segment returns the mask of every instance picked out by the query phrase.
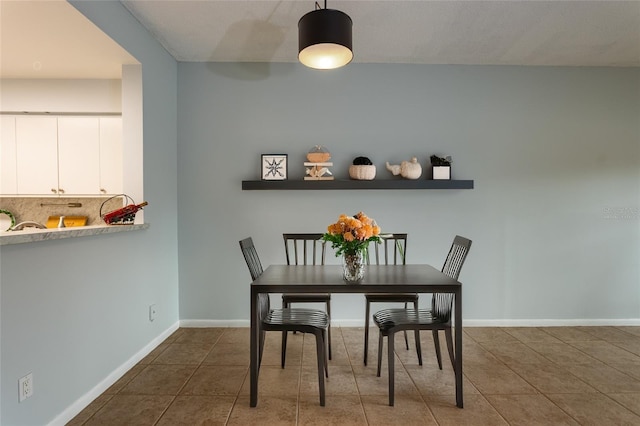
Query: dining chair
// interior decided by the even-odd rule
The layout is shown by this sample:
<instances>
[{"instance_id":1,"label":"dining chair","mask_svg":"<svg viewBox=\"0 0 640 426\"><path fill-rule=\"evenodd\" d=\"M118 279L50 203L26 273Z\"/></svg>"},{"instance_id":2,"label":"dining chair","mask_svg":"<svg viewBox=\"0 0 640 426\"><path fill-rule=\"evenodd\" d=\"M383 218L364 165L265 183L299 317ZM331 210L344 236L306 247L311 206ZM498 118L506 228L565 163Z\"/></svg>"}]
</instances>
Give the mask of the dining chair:
<instances>
[{"instance_id":1,"label":"dining chair","mask_svg":"<svg viewBox=\"0 0 640 426\"><path fill-rule=\"evenodd\" d=\"M258 369L261 363L264 347L265 335L267 331L276 331L285 333L291 331L313 334L316 340L319 391L320 405L325 407L325 389L324 376L328 377L328 363L326 349L326 336L329 320L327 313L321 310L288 308L284 309L271 309L269 294L258 294L259 336L259 354ZM252 238L246 238L239 241L240 246L249 270L252 280L255 280L264 272ZM286 347L283 341L281 360L281 367L284 368Z\"/></svg>"},{"instance_id":2,"label":"dining chair","mask_svg":"<svg viewBox=\"0 0 640 426\"><path fill-rule=\"evenodd\" d=\"M322 240L323 233L283 233L283 238L284 242L287 265L325 265L326 242ZM327 315L331 318L331 294L327 293L311 294L296 294L286 293L282 295L282 308L289 308L292 303L324 303ZM331 328L329 323L327 334L328 334L328 358L332 359L331 342ZM283 347L286 347L287 332L283 332Z\"/></svg>"},{"instance_id":3,"label":"dining chair","mask_svg":"<svg viewBox=\"0 0 640 426\"><path fill-rule=\"evenodd\" d=\"M386 309L376 312L373 316L374 321L379 328L379 338L377 376L380 377L382 356L383 336L387 336L388 354L389 396L389 405L394 406L394 337L396 332L410 330L414 330L417 334L421 330L431 330L433 337L439 368L442 369L438 331L444 329L450 359L455 371L451 317L454 295L450 293L433 293L430 310L412 308L398 309ZM451 246L442 269L443 273L457 280L472 243L471 240L456 235ZM418 357L421 364L421 350L419 340L417 340L417 349Z\"/></svg>"},{"instance_id":4,"label":"dining chair","mask_svg":"<svg viewBox=\"0 0 640 426\"><path fill-rule=\"evenodd\" d=\"M381 244L373 244L374 249L372 250L370 245L367 252L366 261L370 265L373 259L377 265L406 265L407 234L406 233L380 234ZM365 295L366 302L365 317L364 346L364 365L367 366L368 356L369 328L370 318L370 309L371 303L403 303L406 309L409 303L413 303L415 309L418 309L418 295L414 293L403 293L395 294L385 293L381 294L367 293ZM404 332L406 350L409 350L407 331ZM418 344L419 336L419 332L416 330L416 345ZM382 250L384 258L380 255Z\"/></svg>"}]
</instances>

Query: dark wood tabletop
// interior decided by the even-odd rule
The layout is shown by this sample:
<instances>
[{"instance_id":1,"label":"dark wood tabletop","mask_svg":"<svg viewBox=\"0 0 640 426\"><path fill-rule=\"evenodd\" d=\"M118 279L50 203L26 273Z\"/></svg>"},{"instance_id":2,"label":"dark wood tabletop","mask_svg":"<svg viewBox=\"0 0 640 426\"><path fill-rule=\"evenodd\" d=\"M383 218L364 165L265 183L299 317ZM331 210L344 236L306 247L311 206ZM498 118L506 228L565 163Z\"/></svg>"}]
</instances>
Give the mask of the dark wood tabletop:
<instances>
[{"instance_id":1,"label":"dark wood tabletop","mask_svg":"<svg viewBox=\"0 0 640 426\"><path fill-rule=\"evenodd\" d=\"M270 265L261 276L252 283L252 290L255 286L258 292L272 292L315 293L319 291L333 293L341 293L412 292L416 293L453 292L461 283L439 271L431 265L422 264L412 265L374 265L366 266L365 276L361 282L356 284L347 284L342 277L342 265Z\"/></svg>"}]
</instances>

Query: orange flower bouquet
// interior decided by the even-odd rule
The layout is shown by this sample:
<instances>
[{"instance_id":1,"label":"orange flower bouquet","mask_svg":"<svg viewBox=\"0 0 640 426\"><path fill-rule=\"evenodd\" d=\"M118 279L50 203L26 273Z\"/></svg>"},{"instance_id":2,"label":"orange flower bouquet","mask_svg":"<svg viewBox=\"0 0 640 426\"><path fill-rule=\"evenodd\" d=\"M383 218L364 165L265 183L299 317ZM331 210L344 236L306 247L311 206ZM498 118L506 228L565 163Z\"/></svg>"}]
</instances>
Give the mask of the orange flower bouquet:
<instances>
[{"instance_id":1,"label":"orange flower bouquet","mask_svg":"<svg viewBox=\"0 0 640 426\"><path fill-rule=\"evenodd\" d=\"M329 225L327 231L323 236L323 240L331 242L332 248L336 250L336 256L343 255L344 279L349 282L357 282L362 279L364 275L363 258L366 254L368 246L370 242L380 242L380 228L375 221L367 216L362 211L353 216L341 215L336 223Z\"/></svg>"},{"instance_id":2,"label":"orange flower bouquet","mask_svg":"<svg viewBox=\"0 0 640 426\"><path fill-rule=\"evenodd\" d=\"M380 228L375 221L367 216L362 211L353 216L341 215L336 223L329 225L327 230L322 239L332 243L332 248L336 249L336 257L345 254L355 254L358 252L365 252L368 246L369 242L380 242Z\"/></svg>"},{"instance_id":3,"label":"orange flower bouquet","mask_svg":"<svg viewBox=\"0 0 640 426\"><path fill-rule=\"evenodd\" d=\"M375 221L362 212L354 216L340 215L337 222L330 225L322 238L323 240L331 242L331 247L336 249L336 257L345 254L355 254L358 252L365 252L371 241L380 242L380 228Z\"/></svg>"}]
</instances>

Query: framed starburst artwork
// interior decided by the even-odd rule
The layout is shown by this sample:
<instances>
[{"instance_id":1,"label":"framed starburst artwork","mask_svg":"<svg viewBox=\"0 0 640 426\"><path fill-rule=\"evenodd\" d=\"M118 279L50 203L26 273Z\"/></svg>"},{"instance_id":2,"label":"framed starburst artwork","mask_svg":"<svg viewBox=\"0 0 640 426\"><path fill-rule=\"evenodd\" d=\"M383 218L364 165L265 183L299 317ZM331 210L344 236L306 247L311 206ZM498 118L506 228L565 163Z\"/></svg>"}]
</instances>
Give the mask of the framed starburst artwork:
<instances>
[{"instance_id":1,"label":"framed starburst artwork","mask_svg":"<svg viewBox=\"0 0 640 426\"><path fill-rule=\"evenodd\" d=\"M286 180L288 173L287 154L262 154L262 170L261 174L262 180Z\"/></svg>"}]
</instances>

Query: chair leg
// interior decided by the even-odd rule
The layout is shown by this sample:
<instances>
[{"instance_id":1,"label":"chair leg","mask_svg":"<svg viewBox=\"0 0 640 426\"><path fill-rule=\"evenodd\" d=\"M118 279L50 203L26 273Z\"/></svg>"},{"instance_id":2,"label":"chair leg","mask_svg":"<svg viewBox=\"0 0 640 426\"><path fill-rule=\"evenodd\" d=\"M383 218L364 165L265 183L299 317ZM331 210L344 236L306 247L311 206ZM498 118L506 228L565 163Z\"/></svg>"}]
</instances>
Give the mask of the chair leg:
<instances>
[{"instance_id":1,"label":"chair leg","mask_svg":"<svg viewBox=\"0 0 640 426\"><path fill-rule=\"evenodd\" d=\"M327 378L329 377L328 372L328 359L327 352L328 354L327 343L327 334L324 329L322 331L323 342L324 348L324 366L325 374Z\"/></svg>"},{"instance_id":2,"label":"chair leg","mask_svg":"<svg viewBox=\"0 0 640 426\"><path fill-rule=\"evenodd\" d=\"M454 372L455 370L455 363L454 348L451 328L446 328L445 330L445 334L449 355Z\"/></svg>"},{"instance_id":3,"label":"chair leg","mask_svg":"<svg viewBox=\"0 0 640 426\"><path fill-rule=\"evenodd\" d=\"M328 359L330 360L332 359L331 340L331 327L330 323L331 319L331 314L330 301L326 301L326 311L329 318L329 321L327 329L328 336L327 341L328 345Z\"/></svg>"},{"instance_id":4,"label":"chair leg","mask_svg":"<svg viewBox=\"0 0 640 426\"><path fill-rule=\"evenodd\" d=\"M395 358L394 349L394 333L389 333L387 341L388 341L388 359L389 393L389 406L394 406L394 380L395 376L394 371Z\"/></svg>"},{"instance_id":5,"label":"chair leg","mask_svg":"<svg viewBox=\"0 0 640 426\"><path fill-rule=\"evenodd\" d=\"M319 386L319 390L320 406L325 406L325 393L324 372L326 365L325 341L323 338L323 331L317 331L315 333L317 353L318 380Z\"/></svg>"},{"instance_id":6,"label":"chair leg","mask_svg":"<svg viewBox=\"0 0 640 426\"><path fill-rule=\"evenodd\" d=\"M420 331L416 329L414 332L416 343L416 349L419 365L421 366L423 365L421 348L420 335Z\"/></svg>"},{"instance_id":7,"label":"chair leg","mask_svg":"<svg viewBox=\"0 0 640 426\"><path fill-rule=\"evenodd\" d=\"M288 335L286 331L282 331L281 355L281 368L284 369L285 367L286 354L287 346L287 337Z\"/></svg>"},{"instance_id":8,"label":"chair leg","mask_svg":"<svg viewBox=\"0 0 640 426\"><path fill-rule=\"evenodd\" d=\"M434 343L436 354L438 365L440 370L442 370L441 352L440 349L439 337L438 330L434 329L432 332Z\"/></svg>"},{"instance_id":9,"label":"chair leg","mask_svg":"<svg viewBox=\"0 0 640 426\"><path fill-rule=\"evenodd\" d=\"M286 352L287 334L288 332L283 330L282 335L282 342L281 365L283 369L285 365ZM285 301L284 297L283 296L282 307L284 309L286 309L290 307L289 303Z\"/></svg>"},{"instance_id":10,"label":"chair leg","mask_svg":"<svg viewBox=\"0 0 640 426\"><path fill-rule=\"evenodd\" d=\"M378 350L377 369L377 377L380 377L381 373L382 350L383 348L383 339L384 337L381 331L379 334Z\"/></svg>"},{"instance_id":11,"label":"chair leg","mask_svg":"<svg viewBox=\"0 0 640 426\"><path fill-rule=\"evenodd\" d=\"M370 307L370 303L367 299L366 303L365 314L365 318L364 341L364 364L366 367L367 363L368 354L369 332L369 325Z\"/></svg>"},{"instance_id":12,"label":"chair leg","mask_svg":"<svg viewBox=\"0 0 640 426\"><path fill-rule=\"evenodd\" d=\"M260 331L259 338L259 359L258 366L260 366L261 365L262 357L264 351L265 333L267 332L263 331Z\"/></svg>"},{"instance_id":13,"label":"chair leg","mask_svg":"<svg viewBox=\"0 0 640 426\"><path fill-rule=\"evenodd\" d=\"M419 365L422 366L422 359L421 346L420 335L419 330L415 330L414 332L416 348L417 355L418 357ZM417 312L418 309L418 301L416 300L413 302L414 308ZM405 337L406 339L406 334Z\"/></svg>"},{"instance_id":14,"label":"chair leg","mask_svg":"<svg viewBox=\"0 0 640 426\"><path fill-rule=\"evenodd\" d=\"M406 349L409 350L408 339L408 335L407 330L404 330L404 337ZM406 310L408 306L407 302L405 302L404 305L405 310Z\"/></svg>"}]
</instances>

